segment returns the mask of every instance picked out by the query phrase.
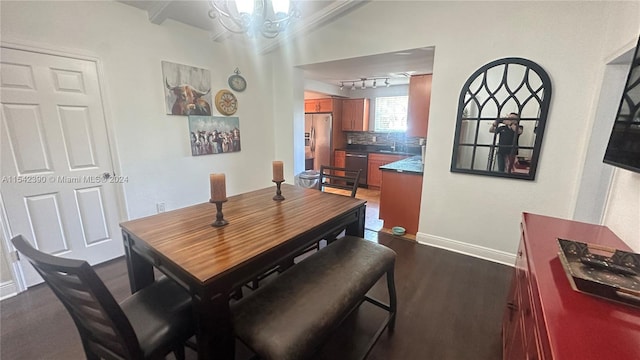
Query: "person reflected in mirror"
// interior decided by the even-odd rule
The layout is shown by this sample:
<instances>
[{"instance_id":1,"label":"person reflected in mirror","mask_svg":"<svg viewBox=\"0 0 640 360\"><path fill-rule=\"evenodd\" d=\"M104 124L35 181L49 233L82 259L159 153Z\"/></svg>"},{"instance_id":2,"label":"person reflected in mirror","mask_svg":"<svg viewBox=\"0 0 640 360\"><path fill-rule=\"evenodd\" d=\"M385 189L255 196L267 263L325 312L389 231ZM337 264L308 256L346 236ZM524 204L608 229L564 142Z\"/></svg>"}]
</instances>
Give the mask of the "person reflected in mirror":
<instances>
[{"instance_id":1,"label":"person reflected in mirror","mask_svg":"<svg viewBox=\"0 0 640 360\"><path fill-rule=\"evenodd\" d=\"M523 131L523 126L519 125L519 114L512 112L507 117L494 120L489 130L491 133L495 133L494 140L494 146L497 136L498 140L498 149L496 155L498 166L498 171L500 172L513 173L515 162L518 151L518 140L519 136Z\"/></svg>"}]
</instances>

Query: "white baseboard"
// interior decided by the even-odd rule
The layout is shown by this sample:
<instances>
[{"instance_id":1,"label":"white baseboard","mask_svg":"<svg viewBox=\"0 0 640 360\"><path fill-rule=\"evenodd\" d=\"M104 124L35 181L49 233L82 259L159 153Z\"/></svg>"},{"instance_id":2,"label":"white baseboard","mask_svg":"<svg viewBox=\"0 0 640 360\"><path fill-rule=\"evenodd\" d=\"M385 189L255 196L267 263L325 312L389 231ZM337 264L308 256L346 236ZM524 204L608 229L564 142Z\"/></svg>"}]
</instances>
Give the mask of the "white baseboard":
<instances>
[{"instance_id":1,"label":"white baseboard","mask_svg":"<svg viewBox=\"0 0 640 360\"><path fill-rule=\"evenodd\" d=\"M3 300L10 297L17 295L17 288L14 282L12 281L8 281L6 282L0 283L0 300Z\"/></svg>"},{"instance_id":2,"label":"white baseboard","mask_svg":"<svg viewBox=\"0 0 640 360\"><path fill-rule=\"evenodd\" d=\"M514 266L516 258L515 254L505 252L472 244L462 242L446 238L418 232L416 236L416 239L418 243L443 249L482 259L509 266Z\"/></svg>"}]
</instances>

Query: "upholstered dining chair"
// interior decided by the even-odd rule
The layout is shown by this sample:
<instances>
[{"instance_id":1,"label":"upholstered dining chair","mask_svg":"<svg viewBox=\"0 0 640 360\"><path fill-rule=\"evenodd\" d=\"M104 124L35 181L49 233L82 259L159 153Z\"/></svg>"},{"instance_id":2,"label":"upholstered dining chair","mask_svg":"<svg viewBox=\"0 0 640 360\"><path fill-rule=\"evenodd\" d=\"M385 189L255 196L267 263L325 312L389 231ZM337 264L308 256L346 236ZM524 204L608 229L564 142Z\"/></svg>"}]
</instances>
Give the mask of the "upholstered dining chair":
<instances>
[{"instance_id":1,"label":"upholstered dining chair","mask_svg":"<svg viewBox=\"0 0 640 360\"><path fill-rule=\"evenodd\" d=\"M118 304L103 282L86 261L56 257L36 250L21 234L12 239L13 245L35 268L69 312L79 332L87 359L162 359L171 351L177 359L185 359L184 344L194 333L191 308L191 297L185 290L168 278L164 277Z\"/></svg>"}]
</instances>

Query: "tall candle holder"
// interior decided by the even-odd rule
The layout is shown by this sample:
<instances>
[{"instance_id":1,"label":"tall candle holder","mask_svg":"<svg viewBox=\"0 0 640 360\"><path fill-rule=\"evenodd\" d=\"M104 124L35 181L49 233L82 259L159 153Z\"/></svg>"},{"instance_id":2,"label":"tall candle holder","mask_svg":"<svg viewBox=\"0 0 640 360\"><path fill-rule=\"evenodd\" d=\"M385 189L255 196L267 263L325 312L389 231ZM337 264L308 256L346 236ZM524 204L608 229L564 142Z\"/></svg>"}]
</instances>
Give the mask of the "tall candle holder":
<instances>
[{"instance_id":1,"label":"tall candle holder","mask_svg":"<svg viewBox=\"0 0 640 360\"><path fill-rule=\"evenodd\" d=\"M276 185L277 189L276 190L276 194L273 198L273 200L277 201L281 201L285 199L285 198L286 197L282 196L281 187L281 183L285 181L283 180L272 180Z\"/></svg>"},{"instance_id":2,"label":"tall candle holder","mask_svg":"<svg viewBox=\"0 0 640 360\"><path fill-rule=\"evenodd\" d=\"M224 199L226 200L214 200L210 199L209 201L212 203L215 203L217 212L216 213L216 220L210 225L216 227L221 227L228 224L228 221L223 218L222 205L222 204L228 200Z\"/></svg>"}]
</instances>

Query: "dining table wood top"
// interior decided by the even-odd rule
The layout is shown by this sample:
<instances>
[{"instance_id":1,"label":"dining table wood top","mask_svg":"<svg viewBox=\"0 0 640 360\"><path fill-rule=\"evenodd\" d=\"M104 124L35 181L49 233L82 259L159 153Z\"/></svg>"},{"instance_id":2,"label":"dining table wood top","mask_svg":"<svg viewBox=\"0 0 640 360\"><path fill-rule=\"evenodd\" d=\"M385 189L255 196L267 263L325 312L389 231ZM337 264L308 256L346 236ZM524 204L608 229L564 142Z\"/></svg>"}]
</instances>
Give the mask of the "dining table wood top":
<instances>
[{"instance_id":1,"label":"dining table wood top","mask_svg":"<svg viewBox=\"0 0 640 360\"><path fill-rule=\"evenodd\" d=\"M212 227L216 217L216 205L208 202L121 223L121 227L135 239L143 242L156 253L175 264L202 284L206 284L231 271L257 256L325 224L341 215L365 204L365 200L290 185L282 183L282 194L286 199L282 201L276 201L272 199L275 192L275 186L229 197L222 209L225 219L230 223L221 227Z\"/></svg>"}]
</instances>

